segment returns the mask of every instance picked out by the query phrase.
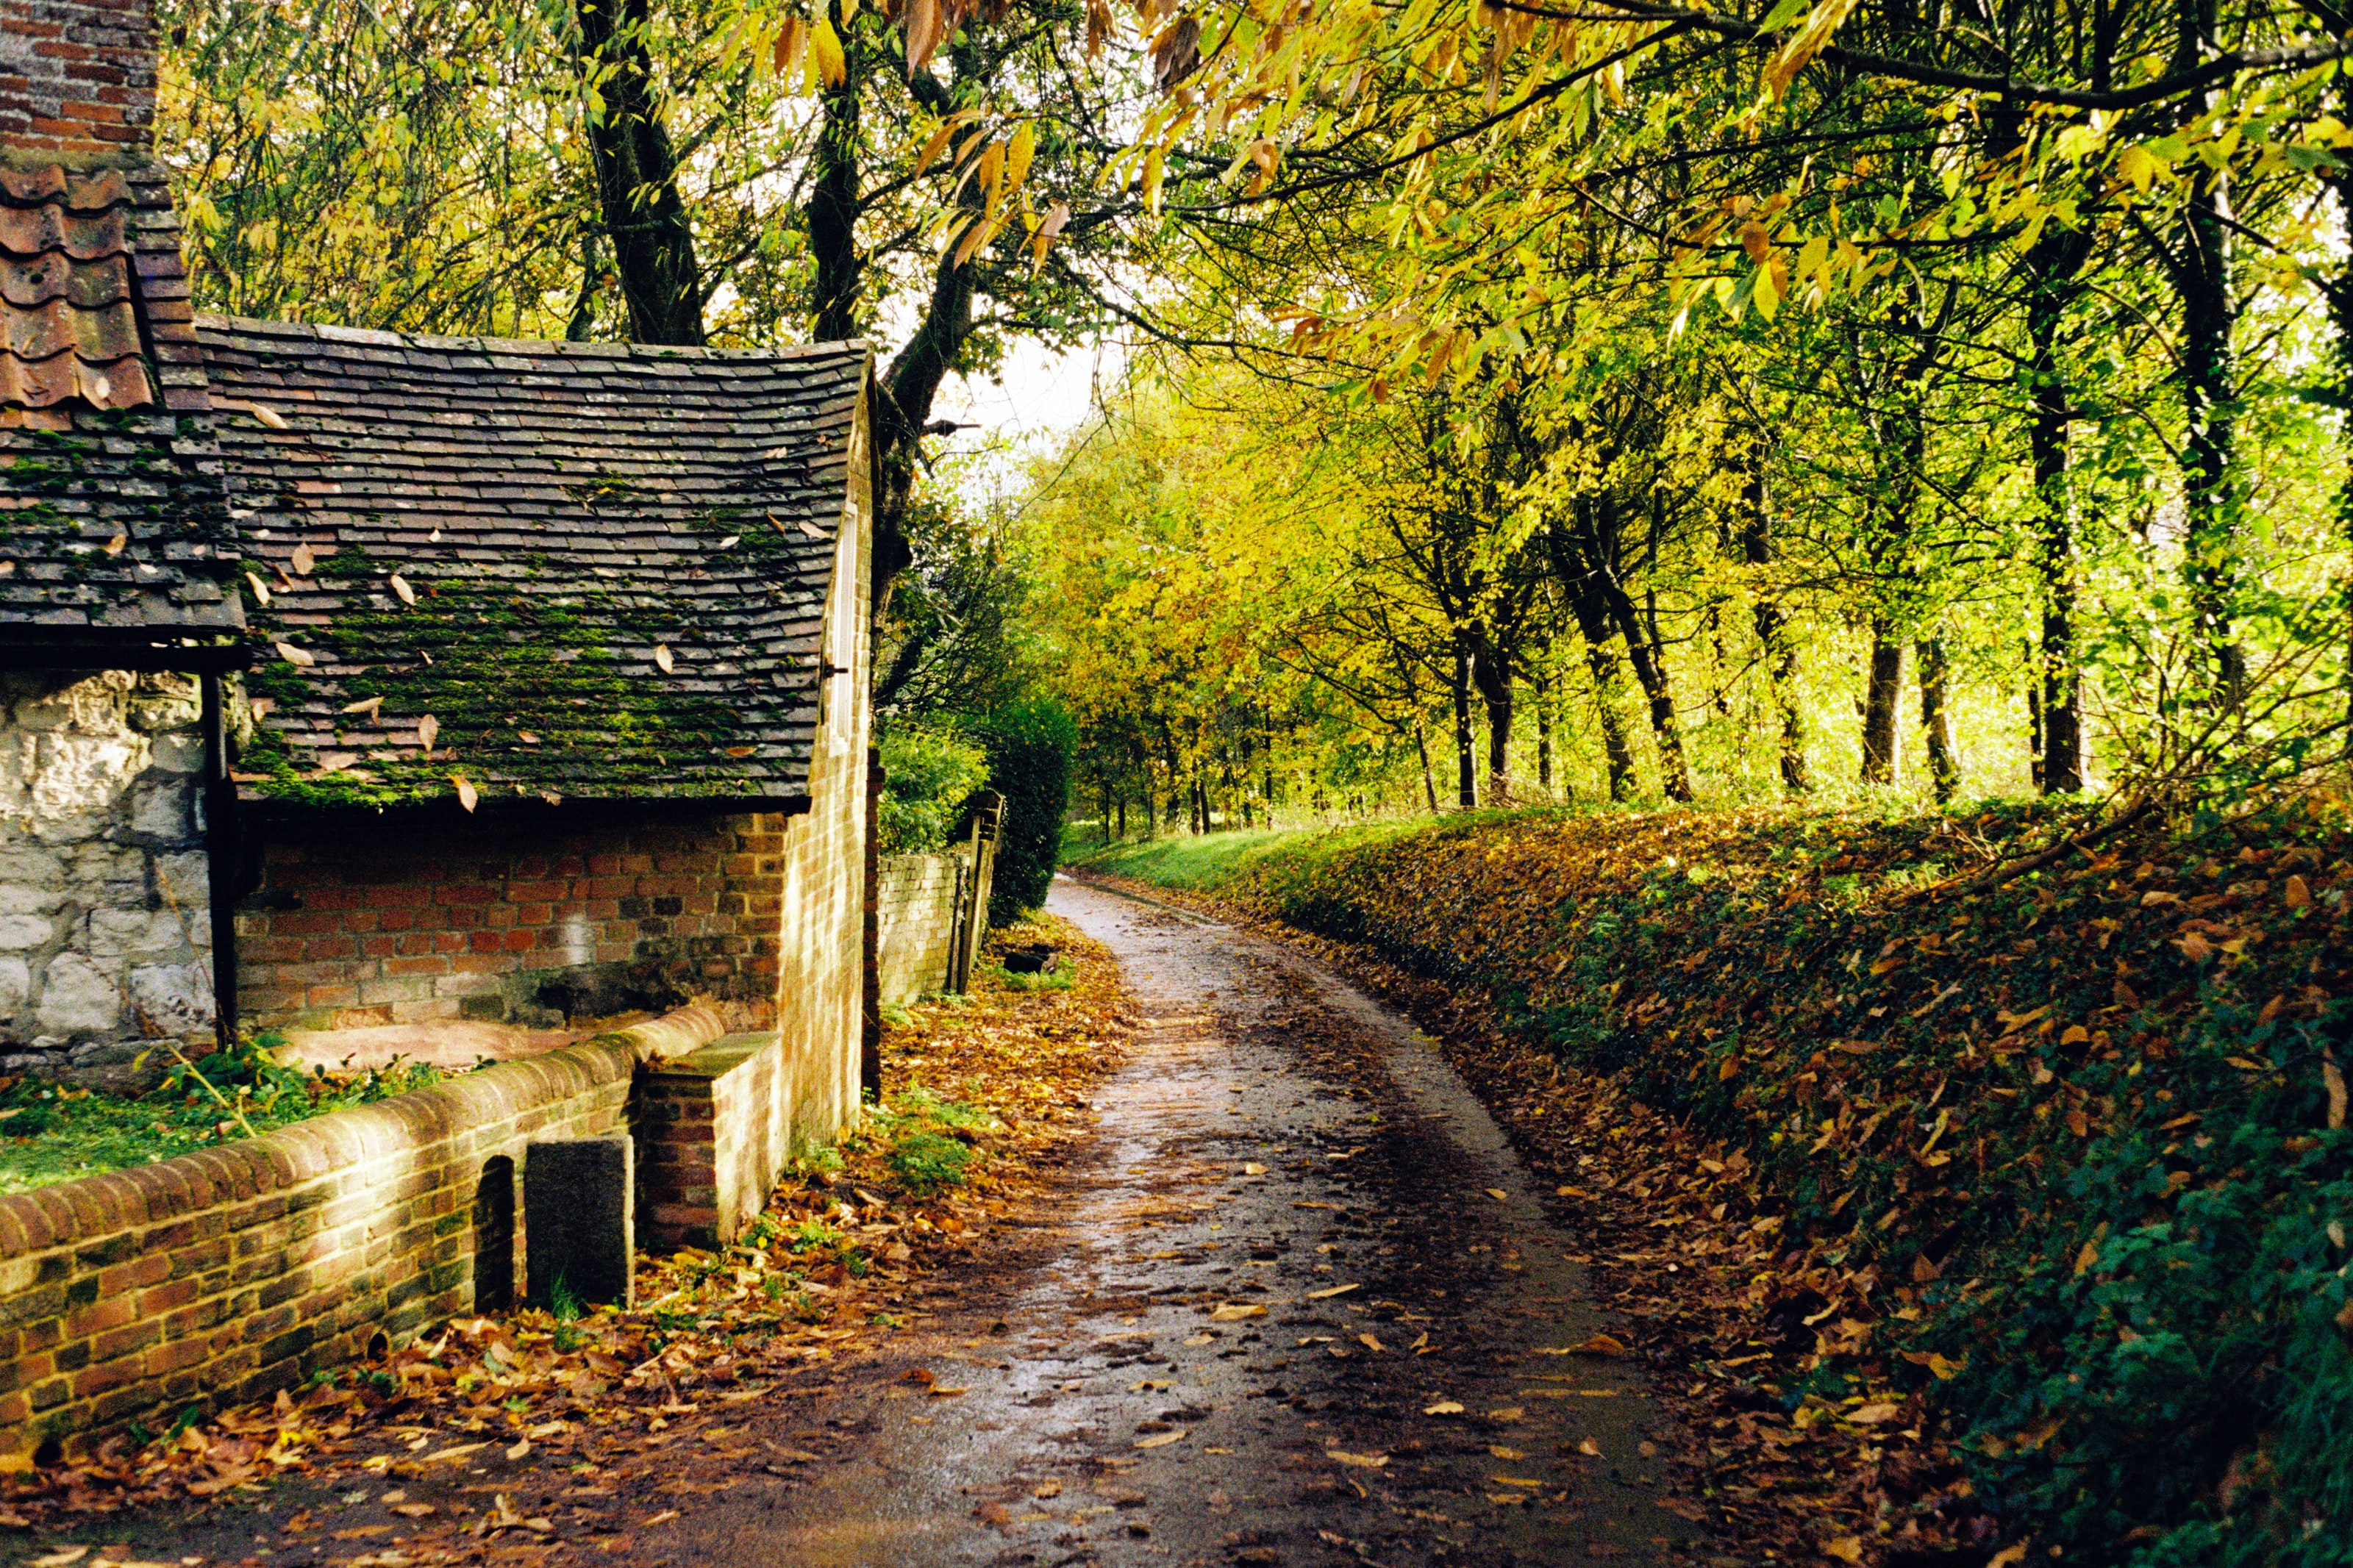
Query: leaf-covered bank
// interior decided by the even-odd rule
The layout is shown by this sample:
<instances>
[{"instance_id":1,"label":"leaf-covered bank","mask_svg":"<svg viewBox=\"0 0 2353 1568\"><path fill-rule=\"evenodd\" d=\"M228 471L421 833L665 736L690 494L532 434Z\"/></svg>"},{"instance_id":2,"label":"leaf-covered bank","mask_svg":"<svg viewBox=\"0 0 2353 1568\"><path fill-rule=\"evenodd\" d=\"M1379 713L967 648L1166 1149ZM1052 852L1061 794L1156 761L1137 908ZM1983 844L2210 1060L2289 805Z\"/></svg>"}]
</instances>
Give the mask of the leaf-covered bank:
<instances>
[{"instance_id":1,"label":"leaf-covered bank","mask_svg":"<svg viewBox=\"0 0 2353 1568\"><path fill-rule=\"evenodd\" d=\"M1859 1527L1819 1541L1833 1555L1879 1561L2340 1563L2353 1558L2353 1307L2347 1282L2353 1160L2342 1073L2348 832L2343 814L2307 807L2255 822L2126 841L1982 893L1951 884L2035 826L2009 809L1883 819L1782 812L1488 816L1351 843L1304 836L1259 850L1216 890L1296 927L1349 942L1485 1005L1510 1042L1564 1085L1613 1084L1675 1125L1653 1166L1577 1159L1623 1174L1563 1183L1570 1203L1665 1202L1659 1227L1719 1286L1743 1295L1754 1340L1697 1367L1736 1404L1753 1391L1764 1423L1718 1423L1720 1464L1761 1441L1778 1456L1838 1442L1850 1460L1843 1498L1821 1502ZM1640 1129L1632 1120L1581 1132L1599 1155ZM1152 872L1114 854L1104 869Z\"/></svg>"}]
</instances>

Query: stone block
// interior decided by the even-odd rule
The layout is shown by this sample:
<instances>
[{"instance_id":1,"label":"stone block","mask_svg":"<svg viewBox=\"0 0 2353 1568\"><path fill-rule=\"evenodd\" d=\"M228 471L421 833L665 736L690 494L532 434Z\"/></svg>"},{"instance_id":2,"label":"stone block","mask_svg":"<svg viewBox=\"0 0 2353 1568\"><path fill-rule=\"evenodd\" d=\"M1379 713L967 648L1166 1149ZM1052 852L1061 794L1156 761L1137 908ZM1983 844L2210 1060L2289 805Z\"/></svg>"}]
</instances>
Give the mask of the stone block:
<instances>
[{"instance_id":1,"label":"stone block","mask_svg":"<svg viewBox=\"0 0 2353 1568\"><path fill-rule=\"evenodd\" d=\"M522 1173L527 1290L533 1302L549 1304L557 1278L583 1302L632 1304L634 1261L634 1166L632 1141L626 1135L590 1139L532 1142L527 1144Z\"/></svg>"},{"instance_id":2,"label":"stone block","mask_svg":"<svg viewBox=\"0 0 2353 1568\"><path fill-rule=\"evenodd\" d=\"M37 1018L43 1029L59 1035L103 1033L113 1029L121 1016L121 996L114 980L89 958L71 952L59 954L47 965L37 1005Z\"/></svg>"}]
</instances>

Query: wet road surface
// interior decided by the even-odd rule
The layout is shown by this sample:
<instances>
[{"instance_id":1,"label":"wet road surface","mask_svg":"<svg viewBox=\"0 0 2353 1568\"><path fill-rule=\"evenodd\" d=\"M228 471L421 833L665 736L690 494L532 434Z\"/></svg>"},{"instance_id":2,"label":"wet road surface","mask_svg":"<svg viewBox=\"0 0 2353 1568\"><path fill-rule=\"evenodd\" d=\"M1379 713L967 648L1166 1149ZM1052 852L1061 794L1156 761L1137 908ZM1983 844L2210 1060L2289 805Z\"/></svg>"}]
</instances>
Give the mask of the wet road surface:
<instances>
[{"instance_id":1,"label":"wet road surface","mask_svg":"<svg viewBox=\"0 0 2353 1568\"><path fill-rule=\"evenodd\" d=\"M907 1352L774 1423L769 1447L836 1463L787 1465L770 1486L753 1477L691 1510L661 1543L674 1559L731 1564L1477 1563L1673 1562L1696 1544L1646 1426L1656 1418L1626 1360L1560 1352L1610 1327L1587 1302L1575 1237L1548 1222L1535 1184L1480 1104L1409 1024L1286 949L1198 918L1060 879L1048 907L1115 951L1145 1020L1130 1064L1100 1088L1098 1146L1076 1163L1039 1265L902 1346Z\"/></svg>"}]
</instances>

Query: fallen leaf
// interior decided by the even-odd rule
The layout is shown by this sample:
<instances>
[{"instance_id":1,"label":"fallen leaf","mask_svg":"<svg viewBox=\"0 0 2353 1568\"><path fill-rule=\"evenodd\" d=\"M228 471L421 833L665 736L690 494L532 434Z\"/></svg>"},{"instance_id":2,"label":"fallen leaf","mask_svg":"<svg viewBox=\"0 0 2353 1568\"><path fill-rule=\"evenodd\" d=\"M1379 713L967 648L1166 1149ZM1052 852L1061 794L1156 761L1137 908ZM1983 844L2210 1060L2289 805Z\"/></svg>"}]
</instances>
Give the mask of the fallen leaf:
<instances>
[{"instance_id":1,"label":"fallen leaf","mask_svg":"<svg viewBox=\"0 0 2353 1568\"><path fill-rule=\"evenodd\" d=\"M944 1398L957 1396L968 1392L967 1387L963 1385L935 1385L929 1392L929 1397L937 1398Z\"/></svg>"},{"instance_id":2,"label":"fallen leaf","mask_svg":"<svg viewBox=\"0 0 2353 1568\"><path fill-rule=\"evenodd\" d=\"M1859 1564L1862 1562L1862 1543L1859 1536L1849 1535L1838 1538L1824 1543L1822 1550L1825 1555L1845 1563Z\"/></svg>"},{"instance_id":3,"label":"fallen leaf","mask_svg":"<svg viewBox=\"0 0 2353 1568\"><path fill-rule=\"evenodd\" d=\"M1423 1408L1422 1414L1431 1416L1459 1415L1463 1413L1465 1407L1458 1401L1443 1400Z\"/></svg>"},{"instance_id":4,"label":"fallen leaf","mask_svg":"<svg viewBox=\"0 0 2353 1568\"><path fill-rule=\"evenodd\" d=\"M429 754L438 737L438 721L434 715L427 713L420 718L417 723L417 736L420 746Z\"/></svg>"},{"instance_id":5,"label":"fallen leaf","mask_svg":"<svg viewBox=\"0 0 2353 1568\"><path fill-rule=\"evenodd\" d=\"M1549 1355L1574 1355L1605 1357L1625 1355L1627 1348L1622 1342L1605 1333L1596 1333L1575 1345L1567 1347L1542 1349L1539 1353Z\"/></svg>"},{"instance_id":6,"label":"fallen leaf","mask_svg":"<svg viewBox=\"0 0 2353 1568\"><path fill-rule=\"evenodd\" d=\"M527 1457L534 1446L527 1436L519 1440L505 1450L505 1457L511 1461L518 1461Z\"/></svg>"},{"instance_id":7,"label":"fallen leaf","mask_svg":"<svg viewBox=\"0 0 2353 1568\"><path fill-rule=\"evenodd\" d=\"M313 574L316 565L316 556L308 542L298 542L291 551L290 561L296 577L308 577Z\"/></svg>"},{"instance_id":8,"label":"fallen leaf","mask_svg":"<svg viewBox=\"0 0 2353 1568\"><path fill-rule=\"evenodd\" d=\"M674 672L674 660L670 651L666 644L658 644L653 652L653 661L663 673L668 674Z\"/></svg>"},{"instance_id":9,"label":"fallen leaf","mask_svg":"<svg viewBox=\"0 0 2353 1568\"><path fill-rule=\"evenodd\" d=\"M1246 1175L1261 1175L1267 1173L1268 1167L1261 1163L1249 1163L1242 1167L1242 1173Z\"/></svg>"},{"instance_id":10,"label":"fallen leaf","mask_svg":"<svg viewBox=\"0 0 2353 1568\"><path fill-rule=\"evenodd\" d=\"M77 1563L90 1552L90 1548L85 1545L66 1547L33 1560L29 1568L67 1568Z\"/></svg>"},{"instance_id":11,"label":"fallen leaf","mask_svg":"<svg viewBox=\"0 0 2353 1568\"><path fill-rule=\"evenodd\" d=\"M394 1504L391 1510L406 1518L418 1519L431 1517L438 1511L435 1504L418 1502Z\"/></svg>"},{"instance_id":12,"label":"fallen leaf","mask_svg":"<svg viewBox=\"0 0 2353 1568\"><path fill-rule=\"evenodd\" d=\"M110 539L104 547L104 553L111 558L121 555L128 544L127 531L119 531Z\"/></svg>"},{"instance_id":13,"label":"fallen leaf","mask_svg":"<svg viewBox=\"0 0 2353 1568\"><path fill-rule=\"evenodd\" d=\"M1325 1450L1325 1457L1344 1466L1366 1468L1382 1468L1388 1463L1389 1458L1387 1454L1358 1454L1333 1448Z\"/></svg>"},{"instance_id":14,"label":"fallen leaf","mask_svg":"<svg viewBox=\"0 0 2353 1568\"><path fill-rule=\"evenodd\" d=\"M470 814L474 811L479 798L476 787L461 773L450 773L449 777L457 792L460 805Z\"/></svg>"},{"instance_id":15,"label":"fallen leaf","mask_svg":"<svg viewBox=\"0 0 2353 1568\"><path fill-rule=\"evenodd\" d=\"M1182 1440L1189 1435L1189 1429L1180 1428L1170 1432L1159 1434L1138 1440L1133 1444L1133 1447L1139 1450L1158 1448Z\"/></svg>"},{"instance_id":16,"label":"fallen leaf","mask_svg":"<svg viewBox=\"0 0 2353 1568\"><path fill-rule=\"evenodd\" d=\"M413 607L417 602L417 596L413 589L397 572L389 576L389 585L404 604Z\"/></svg>"},{"instance_id":17,"label":"fallen leaf","mask_svg":"<svg viewBox=\"0 0 2353 1568\"><path fill-rule=\"evenodd\" d=\"M1215 1308L1209 1315L1211 1321L1234 1321L1266 1316L1268 1311L1265 1306L1254 1303L1237 1303L1229 1302Z\"/></svg>"},{"instance_id":18,"label":"fallen leaf","mask_svg":"<svg viewBox=\"0 0 2353 1568\"><path fill-rule=\"evenodd\" d=\"M1306 1292L1305 1300L1321 1300L1332 1299L1361 1289L1361 1284L1350 1283Z\"/></svg>"},{"instance_id":19,"label":"fallen leaf","mask_svg":"<svg viewBox=\"0 0 2353 1568\"><path fill-rule=\"evenodd\" d=\"M1895 1418L1900 1412L1900 1405L1891 1403L1867 1404L1854 1411L1845 1418L1855 1425L1881 1425Z\"/></svg>"},{"instance_id":20,"label":"fallen leaf","mask_svg":"<svg viewBox=\"0 0 2353 1568\"><path fill-rule=\"evenodd\" d=\"M1491 1456L1503 1460L1517 1460L1526 1457L1524 1452L1503 1445L1491 1445L1488 1449Z\"/></svg>"},{"instance_id":21,"label":"fallen leaf","mask_svg":"<svg viewBox=\"0 0 2353 1568\"><path fill-rule=\"evenodd\" d=\"M1580 1439L1577 1448L1578 1453L1585 1456L1598 1458L1601 1456L1601 1451L1596 1440L1590 1437Z\"/></svg>"},{"instance_id":22,"label":"fallen leaf","mask_svg":"<svg viewBox=\"0 0 2353 1568\"><path fill-rule=\"evenodd\" d=\"M1510 1406L1489 1411L1486 1418L1496 1423L1506 1424L1517 1422L1525 1418L1525 1409L1519 1406Z\"/></svg>"},{"instance_id":23,"label":"fallen leaf","mask_svg":"<svg viewBox=\"0 0 2353 1568\"><path fill-rule=\"evenodd\" d=\"M1504 1190L1489 1188L1483 1190L1487 1195L1498 1202L1508 1202L1508 1195Z\"/></svg>"},{"instance_id":24,"label":"fallen leaf","mask_svg":"<svg viewBox=\"0 0 2353 1568\"><path fill-rule=\"evenodd\" d=\"M320 755L316 760L320 771L331 773L343 771L351 767L362 760L359 753L349 752L331 752Z\"/></svg>"},{"instance_id":25,"label":"fallen leaf","mask_svg":"<svg viewBox=\"0 0 2353 1568\"><path fill-rule=\"evenodd\" d=\"M649 1527L674 1520L680 1517L680 1511L675 1510L665 1510L643 1521L640 1528Z\"/></svg>"},{"instance_id":26,"label":"fallen leaf","mask_svg":"<svg viewBox=\"0 0 2353 1568\"><path fill-rule=\"evenodd\" d=\"M276 651L283 660L301 668L309 668L316 665L315 658L311 652L282 641L274 644Z\"/></svg>"},{"instance_id":27,"label":"fallen leaf","mask_svg":"<svg viewBox=\"0 0 2353 1568\"><path fill-rule=\"evenodd\" d=\"M259 574L248 571L245 574L259 605L266 607L270 604L270 592Z\"/></svg>"},{"instance_id":28,"label":"fallen leaf","mask_svg":"<svg viewBox=\"0 0 2353 1568\"><path fill-rule=\"evenodd\" d=\"M2327 1102L2327 1125L2331 1130L2342 1130L2347 1126L2348 1104L2348 1084L2343 1071L2336 1062L2323 1060L2322 1073Z\"/></svg>"},{"instance_id":29,"label":"fallen leaf","mask_svg":"<svg viewBox=\"0 0 2353 1568\"><path fill-rule=\"evenodd\" d=\"M346 715L364 714L371 718L375 717L384 700L380 695L353 702L343 707L340 711Z\"/></svg>"},{"instance_id":30,"label":"fallen leaf","mask_svg":"<svg viewBox=\"0 0 2353 1568\"><path fill-rule=\"evenodd\" d=\"M1358 1342L1377 1353L1384 1352L1385 1348L1374 1334L1367 1332L1357 1335Z\"/></svg>"}]
</instances>

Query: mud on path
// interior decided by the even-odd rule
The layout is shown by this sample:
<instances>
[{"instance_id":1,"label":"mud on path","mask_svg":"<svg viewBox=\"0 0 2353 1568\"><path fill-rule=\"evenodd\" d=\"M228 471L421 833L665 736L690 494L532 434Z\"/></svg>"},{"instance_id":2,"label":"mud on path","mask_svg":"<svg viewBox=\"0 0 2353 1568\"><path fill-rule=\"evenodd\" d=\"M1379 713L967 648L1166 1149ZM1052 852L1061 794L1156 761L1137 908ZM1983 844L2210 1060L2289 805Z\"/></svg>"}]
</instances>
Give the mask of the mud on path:
<instances>
[{"instance_id":1,"label":"mud on path","mask_svg":"<svg viewBox=\"0 0 2353 1568\"><path fill-rule=\"evenodd\" d=\"M1412 1025L1289 948L1212 921L1059 879L1048 908L1113 950L1142 1018L1125 1065L1097 1088L1095 1137L1071 1161L1053 1201L969 1273L931 1285L928 1319L866 1359L799 1372L686 1421L640 1460L594 1475L509 1469L452 1479L452 1493L498 1491L546 1526L528 1546L488 1544L489 1561L664 1565L1068 1564L1715 1563L1668 1458L1683 1451L1624 1357L1566 1352L1614 1326L1591 1302L1578 1236L1548 1219L1541 1189L1478 1100ZM401 1543L398 1494L289 1495L270 1507L79 1531L132 1541L138 1559L390 1568L451 1561L443 1542ZM323 1531L298 1542L273 1529L290 1508L316 1503Z\"/></svg>"},{"instance_id":2,"label":"mud on path","mask_svg":"<svg viewBox=\"0 0 2353 1568\"><path fill-rule=\"evenodd\" d=\"M1036 1265L892 1364L816 1404L781 1442L848 1450L799 1482L729 1491L678 1522L686 1559L721 1563L1196 1563L1675 1562L1697 1543L1650 1425L1657 1417L1625 1360L1556 1353L1610 1326L1588 1304L1575 1238L1548 1222L1536 1188L1482 1107L1409 1024L1287 950L1212 922L1060 880L1048 907L1114 950L1145 1022L1127 1067L1101 1088L1098 1144L1078 1163Z\"/></svg>"}]
</instances>

